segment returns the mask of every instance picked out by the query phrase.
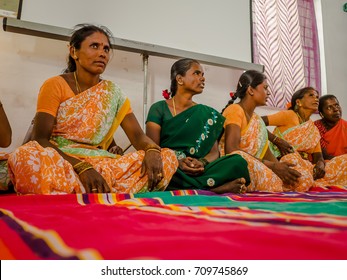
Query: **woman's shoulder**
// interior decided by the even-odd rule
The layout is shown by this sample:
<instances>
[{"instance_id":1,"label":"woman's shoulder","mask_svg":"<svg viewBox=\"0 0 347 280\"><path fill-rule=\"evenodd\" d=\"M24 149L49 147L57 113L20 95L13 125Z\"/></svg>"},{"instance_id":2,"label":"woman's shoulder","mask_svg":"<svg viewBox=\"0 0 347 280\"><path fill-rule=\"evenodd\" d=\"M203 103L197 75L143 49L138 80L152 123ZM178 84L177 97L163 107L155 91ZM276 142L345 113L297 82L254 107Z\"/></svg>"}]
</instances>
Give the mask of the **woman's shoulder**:
<instances>
[{"instance_id":1,"label":"woman's shoulder","mask_svg":"<svg viewBox=\"0 0 347 280\"><path fill-rule=\"evenodd\" d=\"M40 93L46 95L50 95L53 93L58 94L59 92L66 91L66 88L69 88L69 86L65 79L61 76L60 75L58 76L54 76L49 78L44 81L40 88Z\"/></svg>"},{"instance_id":2,"label":"woman's shoulder","mask_svg":"<svg viewBox=\"0 0 347 280\"><path fill-rule=\"evenodd\" d=\"M62 76L66 74L61 74L63 75L59 75L51 77L45 80L43 84L45 85L46 84L59 84L66 83L66 79Z\"/></svg>"},{"instance_id":3,"label":"woman's shoulder","mask_svg":"<svg viewBox=\"0 0 347 280\"><path fill-rule=\"evenodd\" d=\"M243 110L242 107L238 104L231 104L229 105L225 108L225 109L223 113L224 116L229 114L232 113L239 113L241 112L242 114Z\"/></svg>"},{"instance_id":4,"label":"woman's shoulder","mask_svg":"<svg viewBox=\"0 0 347 280\"><path fill-rule=\"evenodd\" d=\"M280 111L279 111L275 113L268 115L269 118L274 117L284 117L284 118L296 116L296 113L292 110L282 110Z\"/></svg>"},{"instance_id":5,"label":"woman's shoulder","mask_svg":"<svg viewBox=\"0 0 347 280\"><path fill-rule=\"evenodd\" d=\"M196 104L195 107L200 108L204 110L209 112L213 112L213 113L218 115L222 115L221 113L214 108L210 106L202 104Z\"/></svg>"},{"instance_id":6,"label":"woman's shoulder","mask_svg":"<svg viewBox=\"0 0 347 280\"><path fill-rule=\"evenodd\" d=\"M166 107L167 105L167 104L166 100L162 100L158 101L152 104L151 107L152 108L154 109Z\"/></svg>"}]
</instances>

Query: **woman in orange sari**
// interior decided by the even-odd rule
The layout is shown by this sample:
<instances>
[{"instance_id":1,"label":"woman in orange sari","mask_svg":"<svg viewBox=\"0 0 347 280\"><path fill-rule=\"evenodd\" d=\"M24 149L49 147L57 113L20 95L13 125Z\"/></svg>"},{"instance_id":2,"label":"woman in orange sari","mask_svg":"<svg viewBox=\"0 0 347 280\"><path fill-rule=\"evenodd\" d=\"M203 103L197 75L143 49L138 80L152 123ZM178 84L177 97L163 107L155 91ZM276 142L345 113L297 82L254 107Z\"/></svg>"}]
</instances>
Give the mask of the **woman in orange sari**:
<instances>
[{"instance_id":1,"label":"woman in orange sari","mask_svg":"<svg viewBox=\"0 0 347 280\"><path fill-rule=\"evenodd\" d=\"M347 155L338 156L327 162L324 161L320 144L320 133L310 118L313 113L317 111L318 107L318 93L313 87L307 87L297 91L293 94L289 110L285 110L268 116L264 116L263 119L266 125L275 126L274 135L285 140L292 146L295 151L293 154L300 154L302 159L300 160L301 172L308 174L314 179L313 185L321 186L336 185L347 185ZM277 149L274 146L275 156L281 156Z\"/></svg>"},{"instance_id":2,"label":"woman in orange sari","mask_svg":"<svg viewBox=\"0 0 347 280\"><path fill-rule=\"evenodd\" d=\"M236 92L223 111L223 115L226 119L224 124L225 128L225 132L220 142L221 154L240 154L247 162L250 175L251 183L248 187L248 191L262 191L281 192L285 190L290 190L303 191L308 188L301 189L299 183L304 178L293 164L285 162L279 162L273 155L269 149L268 133L265 125L261 118L254 112L256 107L265 105L268 95L268 85L265 75L255 70L248 70L241 75L238 83ZM238 104L233 104L237 97L241 100Z\"/></svg>"},{"instance_id":3,"label":"woman in orange sari","mask_svg":"<svg viewBox=\"0 0 347 280\"><path fill-rule=\"evenodd\" d=\"M168 184L178 165L174 152L168 149L162 149L146 136L139 125L131 109L129 100L125 97L117 85L100 77L109 62L111 47L109 31L105 28L92 25L81 25L73 34L70 41L68 67L64 74L48 79L42 86L39 94L32 138L33 140L15 150L9 157L8 161L10 176L18 193L28 193L43 194L91 192L96 193L112 192L133 193L154 190L164 190ZM139 151L121 156L115 154L115 142L112 137L119 126L123 128L131 143Z\"/></svg>"},{"instance_id":4,"label":"woman in orange sari","mask_svg":"<svg viewBox=\"0 0 347 280\"><path fill-rule=\"evenodd\" d=\"M322 118L314 122L320 133L321 137L320 142L324 159L329 160L336 156L342 155L347 153L347 121L341 118L342 116L342 112L341 107L337 99L334 95L325 95L321 97L320 96L318 109Z\"/></svg>"}]
</instances>

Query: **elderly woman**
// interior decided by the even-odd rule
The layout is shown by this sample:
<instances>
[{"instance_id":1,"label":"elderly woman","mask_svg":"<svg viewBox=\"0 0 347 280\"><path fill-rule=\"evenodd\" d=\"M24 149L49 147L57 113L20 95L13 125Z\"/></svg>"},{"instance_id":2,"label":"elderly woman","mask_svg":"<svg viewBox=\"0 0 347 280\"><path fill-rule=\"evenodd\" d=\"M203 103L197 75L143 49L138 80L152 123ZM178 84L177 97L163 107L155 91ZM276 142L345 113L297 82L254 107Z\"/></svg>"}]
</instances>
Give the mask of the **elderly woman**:
<instances>
[{"instance_id":1,"label":"elderly woman","mask_svg":"<svg viewBox=\"0 0 347 280\"><path fill-rule=\"evenodd\" d=\"M320 134L314 123L310 118L313 113L317 111L319 102L318 93L313 87L305 87L295 92L292 97L290 110L281 111L277 113L262 117L266 125L275 126L274 134L279 138L281 138L288 142L293 148L296 154L300 154L301 158L294 161L301 169L303 173L311 175L314 180L314 185L322 186L333 185L347 185L347 155L341 155L325 163L322 153L320 142Z\"/></svg>"},{"instance_id":2,"label":"elderly woman","mask_svg":"<svg viewBox=\"0 0 347 280\"><path fill-rule=\"evenodd\" d=\"M342 119L342 110L339 103L337 99L334 95L325 95L321 97L320 96L318 109L321 117L321 119L314 122L320 133L321 137L320 142L324 159L331 159L336 156L342 155L347 153L347 121Z\"/></svg>"}]
</instances>

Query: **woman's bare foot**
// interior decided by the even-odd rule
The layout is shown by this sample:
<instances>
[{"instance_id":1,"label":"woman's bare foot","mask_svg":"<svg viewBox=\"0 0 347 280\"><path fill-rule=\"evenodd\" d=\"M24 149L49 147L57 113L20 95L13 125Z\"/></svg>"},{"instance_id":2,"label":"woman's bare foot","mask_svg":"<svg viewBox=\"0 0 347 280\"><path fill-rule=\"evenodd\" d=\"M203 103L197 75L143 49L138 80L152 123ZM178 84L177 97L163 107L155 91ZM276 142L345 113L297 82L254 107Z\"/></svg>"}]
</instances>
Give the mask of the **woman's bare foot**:
<instances>
[{"instance_id":1,"label":"woman's bare foot","mask_svg":"<svg viewBox=\"0 0 347 280\"><path fill-rule=\"evenodd\" d=\"M242 194L247 192L247 187L245 186L246 180L243 178L239 178L215 188L211 188L210 190L218 194L229 193L237 193Z\"/></svg>"}]
</instances>

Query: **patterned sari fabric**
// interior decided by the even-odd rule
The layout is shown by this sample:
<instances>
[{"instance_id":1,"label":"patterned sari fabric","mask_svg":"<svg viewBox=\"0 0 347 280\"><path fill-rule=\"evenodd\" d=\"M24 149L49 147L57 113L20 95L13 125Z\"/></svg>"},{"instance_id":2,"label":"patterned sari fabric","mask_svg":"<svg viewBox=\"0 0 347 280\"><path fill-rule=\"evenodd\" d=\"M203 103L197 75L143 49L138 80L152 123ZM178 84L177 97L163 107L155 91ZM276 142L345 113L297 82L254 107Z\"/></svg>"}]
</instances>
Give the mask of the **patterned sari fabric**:
<instances>
[{"instance_id":1,"label":"patterned sari fabric","mask_svg":"<svg viewBox=\"0 0 347 280\"><path fill-rule=\"evenodd\" d=\"M329 130L327 130L322 120L318 120L314 122L320 133L321 137L320 141L321 147L326 149L327 153L332 156L337 156L342 155L347 153L347 121L341 119L334 127Z\"/></svg>"},{"instance_id":2,"label":"patterned sari fabric","mask_svg":"<svg viewBox=\"0 0 347 280\"><path fill-rule=\"evenodd\" d=\"M257 159L262 159L268 147L268 139L266 127L261 118L257 114L253 113L252 117L246 127L241 131L240 148L243 151L236 151L231 154L240 154L247 162L251 180L251 183L248 187L248 191L264 191L279 192L283 191L283 184L280 178L270 169ZM219 145L223 154L224 152L224 148L225 140L224 142L224 135Z\"/></svg>"},{"instance_id":3,"label":"patterned sari fabric","mask_svg":"<svg viewBox=\"0 0 347 280\"><path fill-rule=\"evenodd\" d=\"M188 109L174 117L171 114L165 101L160 101L153 105L148 114L147 121L155 122L161 126L160 143L161 147L169 148L175 150L178 159L186 157L201 158L207 155L221 134L223 129L224 117L213 108L199 104ZM249 176L247 168L247 163L238 155L229 155L220 158L206 165L203 174L198 176L190 176L178 169L169 185L169 189L187 189L191 188L208 189L212 187L220 186L226 183L242 177L249 183Z\"/></svg>"},{"instance_id":4,"label":"patterned sari fabric","mask_svg":"<svg viewBox=\"0 0 347 280\"><path fill-rule=\"evenodd\" d=\"M147 176L140 177L144 151L139 151L121 156L112 154L106 151L113 138L114 133L130 109L130 103L117 86L109 81L103 81L95 86L61 103L56 118L57 122L53 130L51 141L65 153L88 162L103 176L113 192L135 193L147 190ZM10 176L18 193L52 194L57 193L76 193L85 192L84 188L70 163L63 159L57 151L49 147L43 148L34 140L16 149L8 158ZM159 191L165 189L177 167L177 161L173 151L163 149L162 153L164 172L164 178L157 187Z\"/></svg>"},{"instance_id":5,"label":"patterned sari fabric","mask_svg":"<svg viewBox=\"0 0 347 280\"><path fill-rule=\"evenodd\" d=\"M275 135L284 139L298 152L285 156L281 160L294 163L300 166L299 172L305 176L308 181L311 176L313 181L313 171L314 165L309 161L312 152L320 143L320 134L317 128L311 119L305 122L281 132L278 126L275 128L274 133ZM312 186L347 185L347 155L342 155L332 159L332 160L326 162L325 169L326 173L324 177L312 182ZM296 161L291 159L292 156L299 153L301 154L301 159L297 157ZM272 125L270 121L269 125ZM302 159L306 157L307 159Z\"/></svg>"}]
</instances>

